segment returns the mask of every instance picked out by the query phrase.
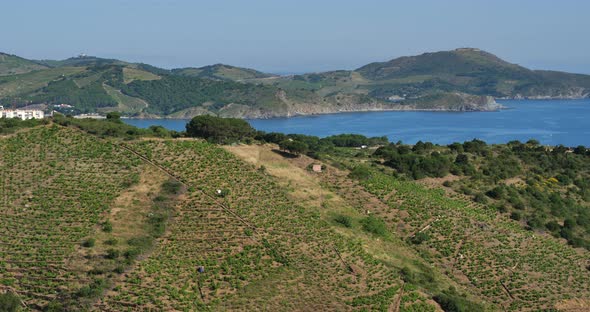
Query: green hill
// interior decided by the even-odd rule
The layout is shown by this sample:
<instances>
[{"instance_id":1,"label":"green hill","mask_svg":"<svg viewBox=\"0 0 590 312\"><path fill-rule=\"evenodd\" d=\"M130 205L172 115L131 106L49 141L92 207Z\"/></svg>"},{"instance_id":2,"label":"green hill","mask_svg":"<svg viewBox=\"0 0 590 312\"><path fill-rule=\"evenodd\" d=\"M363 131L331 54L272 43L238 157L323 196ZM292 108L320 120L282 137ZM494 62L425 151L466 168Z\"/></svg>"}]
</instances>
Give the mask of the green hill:
<instances>
[{"instance_id":1,"label":"green hill","mask_svg":"<svg viewBox=\"0 0 590 312\"><path fill-rule=\"evenodd\" d=\"M56 116L47 122L13 121L4 125L14 129L0 139L0 300L22 302L23 311L193 311L197 310L350 311L568 311L590 307L589 250L572 246L589 246L584 231L588 226L588 150L579 148L571 155L557 147L550 151L532 142L489 146L476 141L451 146L387 144L387 140L346 134L322 139L302 135L258 134L254 144L219 146L198 138L170 138L175 134L155 128L143 131L116 120L85 120ZM289 138L306 144L316 159L281 151L272 141ZM481 192L493 186L479 183L493 179L502 190L473 196L465 190ZM377 149L352 148L361 143L385 145ZM519 177L518 184L505 184L503 179ZM313 164L321 164L322 173L311 171ZM526 216L527 221L512 217L516 212ZM497 159L509 159L498 166Z\"/></svg>"},{"instance_id":2,"label":"green hill","mask_svg":"<svg viewBox=\"0 0 590 312\"><path fill-rule=\"evenodd\" d=\"M225 80L242 81L252 79L274 77L274 75L263 73L252 69L236 67L223 64L216 64L214 65L206 66L198 68L184 68L174 69L170 72L174 74L184 76Z\"/></svg>"},{"instance_id":3,"label":"green hill","mask_svg":"<svg viewBox=\"0 0 590 312\"><path fill-rule=\"evenodd\" d=\"M279 90L271 86L245 84L227 80L221 80L166 74L158 75L135 66L103 65L95 66L57 67L31 73L10 76L0 79L0 95L5 95L0 102L9 105L16 103L20 106L36 103L59 104L64 103L73 105L76 113L103 112L117 110L127 114L145 113L159 115L167 115L194 107L202 107L211 113L222 114L224 110L243 107L249 110L257 110L271 112L278 111L281 105L280 101L275 95Z\"/></svg>"},{"instance_id":4,"label":"green hill","mask_svg":"<svg viewBox=\"0 0 590 312\"><path fill-rule=\"evenodd\" d=\"M2 53L0 51L0 76L19 74L26 73L31 71L44 69L49 68L42 64L29 60L13 55Z\"/></svg>"},{"instance_id":5,"label":"green hill","mask_svg":"<svg viewBox=\"0 0 590 312\"><path fill-rule=\"evenodd\" d=\"M31 104L68 104L75 107L62 112L69 114L106 112L117 110L128 116L155 116L177 118L190 118L197 114L213 114L222 116L246 118L265 118L340 112L393 110L488 111L500 109L492 98L581 98L590 96L590 76L551 71L535 71L504 61L489 53L476 49L465 48L399 58L386 62L372 63L353 71L344 70L289 76L276 76L249 69L220 64L196 68L162 69L150 65L89 56L81 56L59 61L31 61L16 57L3 55L0 60L0 104L23 106Z\"/></svg>"},{"instance_id":6,"label":"green hill","mask_svg":"<svg viewBox=\"0 0 590 312\"><path fill-rule=\"evenodd\" d=\"M108 59L92 56L80 55L80 56L68 58L68 59L56 61L57 60L42 60L36 61L49 67L56 67L79 66L94 66L117 65L130 65L130 63L114 59Z\"/></svg>"},{"instance_id":7,"label":"green hill","mask_svg":"<svg viewBox=\"0 0 590 312\"><path fill-rule=\"evenodd\" d=\"M200 140L140 140L123 142L112 138L100 139L75 129L52 125L19 132L7 138L0 138L0 162L2 166L0 185L1 242L0 249L0 289L16 296L26 304L26 310L166 310L250 310L262 307L275 310L385 309L397 305L422 311L435 311L436 305L424 291L414 286L405 286L397 268L376 258L362 248L361 240L351 240L331 228L312 207L302 206L295 202L273 178L218 147ZM218 188L226 190L224 197L215 194Z\"/></svg>"},{"instance_id":8,"label":"green hill","mask_svg":"<svg viewBox=\"0 0 590 312\"><path fill-rule=\"evenodd\" d=\"M535 71L505 61L492 54L478 49L464 48L450 51L427 53L416 56L401 57L385 62L377 62L369 64L352 71L339 71L316 73L287 77L270 82L288 90L302 88L313 90L322 95L340 93L365 94L378 99L393 99L397 101L405 99L412 103L425 102L430 95L444 93L461 93L502 98L581 98L590 96L590 76L551 71ZM458 106L465 103L457 102Z\"/></svg>"},{"instance_id":9,"label":"green hill","mask_svg":"<svg viewBox=\"0 0 590 312\"><path fill-rule=\"evenodd\" d=\"M581 97L590 93L590 76L555 72L535 71L504 61L492 54L478 49L465 48L449 51L426 53L418 56L402 57L386 62L371 63L356 70L364 77L374 81L374 86L370 88L373 95L380 96L400 95L403 93L415 96L435 90L446 91L457 91L479 95L490 95L496 97Z\"/></svg>"}]
</instances>

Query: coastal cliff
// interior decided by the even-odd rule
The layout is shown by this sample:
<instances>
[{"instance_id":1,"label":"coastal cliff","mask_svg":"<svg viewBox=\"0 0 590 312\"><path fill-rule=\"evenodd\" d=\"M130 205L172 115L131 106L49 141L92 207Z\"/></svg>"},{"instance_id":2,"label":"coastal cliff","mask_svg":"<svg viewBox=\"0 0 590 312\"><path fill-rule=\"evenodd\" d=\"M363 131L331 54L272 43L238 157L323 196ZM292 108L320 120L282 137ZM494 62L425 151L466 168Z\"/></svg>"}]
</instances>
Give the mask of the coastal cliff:
<instances>
[{"instance_id":1,"label":"coastal cliff","mask_svg":"<svg viewBox=\"0 0 590 312\"><path fill-rule=\"evenodd\" d=\"M250 119L262 119L288 117L337 113L352 112L391 111L443 111L466 112L484 111L488 112L500 110L504 107L496 102L492 96L479 96L460 93L443 93L417 99L406 100L399 102L382 101L357 95L341 95L325 98L320 98L307 102L300 102L292 100L283 92L278 92L277 96L283 105L277 105L270 109L231 103L221 108L217 114L217 116ZM199 115L215 113L202 109L195 109L191 108L165 117L177 119L187 119Z\"/></svg>"}]
</instances>

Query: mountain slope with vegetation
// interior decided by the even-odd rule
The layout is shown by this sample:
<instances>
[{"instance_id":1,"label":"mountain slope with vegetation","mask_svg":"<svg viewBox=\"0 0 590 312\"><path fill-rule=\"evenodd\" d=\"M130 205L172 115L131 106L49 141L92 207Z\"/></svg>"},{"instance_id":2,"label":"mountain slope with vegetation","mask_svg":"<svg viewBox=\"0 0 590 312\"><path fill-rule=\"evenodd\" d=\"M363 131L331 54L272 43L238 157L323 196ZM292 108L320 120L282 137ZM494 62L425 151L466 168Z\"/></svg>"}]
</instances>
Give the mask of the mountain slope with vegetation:
<instances>
[{"instance_id":1,"label":"mountain slope with vegetation","mask_svg":"<svg viewBox=\"0 0 590 312\"><path fill-rule=\"evenodd\" d=\"M26 73L31 71L44 69L49 68L42 64L13 55L8 54L0 52L0 76L19 74Z\"/></svg>"},{"instance_id":2,"label":"mountain slope with vegetation","mask_svg":"<svg viewBox=\"0 0 590 312\"><path fill-rule=\"evenodd\" d=\"M417 56L399 58L386 62L368 64L356 70L365 77L375 81L390 83L403 80L416 82L407 87L414 87L419 91L423 89L438 89L442 90L453 89L472 94L489 95L496 97L576 97L587 96L590 91L590 76L555 72L535 71L504 61L492 54L478 49L463 48L450 51L427 53ZM380 94L387 91L384 89L375 89L374 94Z\"/></svg>"},{"instance_id":3,"label":"mountain slope with vegetation","mask_svg":"<svg viewBox=\"0 0 590 312\"><path fill-rule=\"evenodd\" d=\"M58 311L99 310L240 310L264 307L275 310L384 309L395 306L410 310L437 311L431 294L415 286L406 285L395 267L378 259L363 249L359 241L346 238L332 229L313 210L290 199L272 177L216 146L198 139L121 140L111 135L134 135L130 132L109 131L111 136L98 138L75 128L90 129L95 126L132 128L113 117L105 121L76 120L59 116L53 124L20 131L1 140L0 220L2 224L0 281L1 299L10 297L26 304L26 310ZM39 164L36 168L27 167L32 161ZM33 148L40 153L26 153ZM435 273L427 271L434 280Z\"/></svg>"},{"instance_id":4,"label":"mountain slope with vegetation","mask_svg":"<svg viewBox=\"0 0 590 312\"><path fill-rule=\"evenodd\" d=\"M7 106L48 105L67 104L74 107L60 111L67 114L121 112L128 116L149 117L188 118L202 114L244 118L264 118L341 112L395 110L470 111L491 111L502 109L493 98L577 98L588 97L590 93L590 76L550 71L535 71L504 61L489 53L475 49L460 49L399 58L386 62L372 63L353 71L345 70L289 76L277 76L250 69L219 64L197 68L162 69L150 65L84 55L60 61L32 61L2 54L0 63L0 104Z\"/></svg>"},{"instance_id":5,"label":"mountain slope with vegetation","mask_svg":"<svg viewBox=\"0 0 590 312\"><path fill-rule=\"evenodd\" d=\"M225 80L242 81L250 79L276 77L275 75L264 73L253 69L243 68L222 64L217 64L213 65L197 68L182 68L170 70L174 74L184 76L206 78L221 80Z\"/></svg>"},{"instance_id":6,"label":"mountain slope with vegetation","mask_svg":"<svg viewBox=\"0 0 590 312\"><path fill-rule=\"evenodd\" d=\"M117 113L110 113L107 120L83 120L58 115L45 122L15 121L4 125L6 136L0 138L0 274L0 303L26 307L24 311L249 310L493 311L582 310L590 308L590 272L586 236L588 216L581 207L587 203L589 151L583 146L568 154L560 146L548 150L534 142L489 146L477 140L443 147L421 142L415 145L389 144L386 138L367 138L361 135L339 135L321 139L311 136L256 132L242 120L225 120L229 127L211 127L220 121L213 117L200 117L182 134L155 127L141 130L121 122ZM224 143L251 142L221 146L202 139ZM513 211L521 211L522 220L511 217ZM569 233L573 239L566 242L559 233ZM503 166L497 165L497 158L509 159ZM526 222L545 215L543 222ZM297 149L285 142L298 143ZM311 169L318 164L322 172Z\"/></svg>"},{"instance_id":7,"label":"mountain slope with vegetation","mask_svg":"<svg viewBox=\"0 0 590 312\"><path fill-rule=\"evenodd\" d=\"M370 63L353 71L340 71L300 75L278 82L279 86L286 88L303 88L312 89L322 93L359 93L382 99L390 99L394 101L413 100L434 94L461 93L499 98L575 98L588 97L590 93L590 76L551 71L534 71L505 61L492 54L478 49L464 48L455 50L421 54L417 56L401 57L385 62ZM435 100L430 102L438 104Z\"/></svg>"}]
</instances>

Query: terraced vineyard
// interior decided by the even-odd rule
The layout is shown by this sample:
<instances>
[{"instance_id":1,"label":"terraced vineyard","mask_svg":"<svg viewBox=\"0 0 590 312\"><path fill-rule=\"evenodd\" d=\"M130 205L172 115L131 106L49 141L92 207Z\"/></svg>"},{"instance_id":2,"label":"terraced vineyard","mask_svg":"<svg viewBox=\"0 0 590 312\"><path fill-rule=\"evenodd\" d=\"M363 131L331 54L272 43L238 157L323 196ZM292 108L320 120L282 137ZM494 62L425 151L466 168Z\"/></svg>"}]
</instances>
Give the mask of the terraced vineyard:
<instances>
[{"instance_id":1,"label":"terraced vineyard","mask_svg":"<svg viewBox=\"0 0 590 312\"><path fill-rule=\"evenodd\" d=\"M179 205L168 234L158 245L149 259L141 262L98 306L103 310L170 309L180 310L195 309L285 309L326 310L375 309L386 310L393 305L402 285L398 272L387 267L364 252L358 242L345 240L328 229L317 216L291 202L272 179L252 166L246 164L222 149L200 141L170 141L152 140L132 143L126 146L186 184L189 190L186 200ZM401 310L434 311L434 306L427 304L425 296L409 286L401 304ZM217 190L223 190L224 196L217 196ZM206 270L202 273L197 272L201 265Z\"/></svg>"},{"instance_id":2,"label":"terraced vineyard","mask_svg":"<svg viewBox=\"0 0 590 312\"><path fill-rule=\"evenodd\" d=\"M378 261L364 251L359 241L345 239L331 230L319 217L288 199L284 190L262 171L244 163L219 147L196 140L149 140L126 143L99 139L80 131L51 124L31 129L0 139L0 210L2 223L0 241L0 291L17 294L29 310L41 310L52 304L66 303L89 294L85 302L94 301L94 310L117 311L132 310L275 309L304 310L331 309L345 310L398 308L403 311L435 311L430 297L411 285L404 285L397 270ZM132 188L141 188L139 174L148 166L183 183L187 190L178 203L167 230L155 246L128 270L114 266L125 259L114 249L104 251L105 241L87 243L94 237L105 239L115 234L104 233L116 201ZM128 208L117 206L117 211ZM223 190L220 197L216 190ZM199 267L206 269L199 274Z\"/></svg>"},{"instance_id":3,"label":"terraced vineyard","mask_svg":"<svg viewBox=\"0 0 590 312\"><path fill-rule=\"evenodd\" d=\"M20 295L29 308L36 309L61 298L70 296L81 288L93 282L86 273L90 269L81 265L77 250L84 238L94 233L97 224L103 221L103 214L109 210L109 205L118 194L131 183L137 174L139 159L114 145L77 131L56 126L48 126L25 131L0 140L0 291L10 290Z\"/></svg>"},{"instance_id":4,"label":"terraced vineyard","mask_svg":"<svg viewBox=\"0 0 590 312\"><path fill-rule=\"evenodd\" d=\"M534 310L554 308L557 303L567 299L578 298L590 298L590 272L587 268L590 253L581 249L574 249L550 236L523 230L520 225L488 207L459 196L450 197L441 189L428 189L416 183L402 181L380 173L375 173L372 178L362 183L366 189L379 197L393 209L400 211L403 216L399 221L404 225L403 236L410 237L421 232L430 238L417 247L432 263L442 268L447 275L494 303L509 310Z\"/></svg>"},{"instance_id":5,"label":"terraced vineyard","mask_svg":"<svg viewBox=\"0 0 590 312\"><path fill-rule=\"evenodd\" d=\"M357 239L329 224L325 213L296 202L288 186L280 184L265 170L246 163L218 146L194 139L146 139L122 142L114 139L103 140L77 130L49 124L0 138L0 290L17 294L29 310L43 310L49 303L83 300L91 309L103 311L174 310L367 310L434 311L440 308L431 299L444 289L416 284L397 266L379 257L366 247L367 239L378 241L383 237L366 235ZM569 304L569 299L590 298L589 252L572 248L550 236L525 230L517 223L484 205L476 204L469 199L375 172L360 185L346 177L346 172L329 167L327 173L316 176L362 216L370 208L372 214L385 221L391 231L408 240L420 236L422 241L414 247L425 261L453 280L452 284L486 307L507 310L530 310L549 309ZM133 261L124 253L131 244L129 238L142 234L123 228L150 226L150 207L162 199L155 190L167 178L181 183L183 193L175 198L172 214L155 245ZM114 221L115 231L106 233L107 220ZM310 161L292 161L305 168ZM88 242L95 237L100 239L96 247ZM116 246L112 242L115 238L124 239ZM123 216L137 218L126 222Z\"/></svg>"}]
</instances>

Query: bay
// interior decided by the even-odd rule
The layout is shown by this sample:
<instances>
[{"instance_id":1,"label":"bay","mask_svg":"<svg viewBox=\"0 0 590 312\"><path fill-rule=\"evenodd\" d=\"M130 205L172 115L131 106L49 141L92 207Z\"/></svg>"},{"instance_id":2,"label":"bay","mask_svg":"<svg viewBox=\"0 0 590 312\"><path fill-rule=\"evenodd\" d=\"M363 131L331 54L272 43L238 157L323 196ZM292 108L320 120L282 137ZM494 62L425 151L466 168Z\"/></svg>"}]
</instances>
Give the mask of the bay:
<instances>
[{"instance_id":1,"label":"bay","mask_svg":"<svg viewBox=\"0 0 590 312\"><path fill-rule=\"evenodd\" d=\"M322 137L344 133L355 133L367 136L386 136L393 142L400 141L412 144L420 141L447 144L469 140L476 138L491 143L504 143L514 140L526 141L533 138L544 144L574 146L581 145L590 146L590 98L580 100L497 100L508 109L495 112L432 112L414 111L358 112L282 118L248 120L253 127L259 130L270 132L295 133L311 135ZM152 119L126 119L125 122L145 129L151 125L159 125L172 130L183 131L188 120Z\"/></svg>"}]
</instances>

